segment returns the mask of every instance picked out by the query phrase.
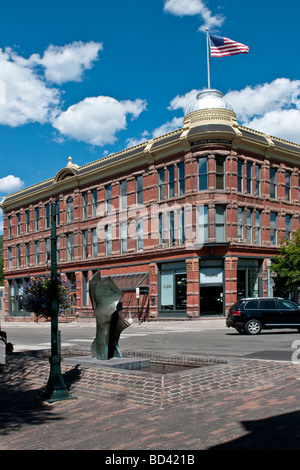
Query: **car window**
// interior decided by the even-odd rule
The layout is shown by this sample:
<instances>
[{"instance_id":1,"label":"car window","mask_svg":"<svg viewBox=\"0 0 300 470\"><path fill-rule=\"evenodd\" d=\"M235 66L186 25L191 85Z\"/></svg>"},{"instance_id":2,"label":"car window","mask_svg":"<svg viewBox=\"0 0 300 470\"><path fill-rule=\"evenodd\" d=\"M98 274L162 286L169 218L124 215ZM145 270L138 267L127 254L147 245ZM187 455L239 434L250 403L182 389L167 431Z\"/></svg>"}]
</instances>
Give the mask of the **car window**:
<instances>
[{"instance_id":1,"label":"car window","mask_svg":"<svg viewBox=\"0 0 300 470\"><path fill-rule=\"evenodd\" d=\"M279 308L285 310L298 310L298 305L293 302L286 300L279 300Z\"/></svg>"},{"instance_id":2,"label":"car window","mask_svg":"<svg viewBox=\"0 0 300 470\"><path fill-rule=\"evenodd\" d=\"M277 309L275 300L261 300L260 303L260 309L266 309L268 310Z\"/></svg>"},{"instance_id":3,"label":"car window","mask_svg":"<svg viewBox=\"0 0 300 470\"><path fill-rule=\"evenodd\" d=\"M251 300L246 303L245 308L246 310L251 309L258 309L258 300Z\"/></svg>"},{"instance_id":4,"label":"car window","mask_svg":"<svg viewBox=\"0 0 300 470\"><path fill-rule=\"evenodd\" d=\"M243 303L243 301L240 301L240 300L236 302L232 305L231 309L234 310L235 310L242 307Z\"/></svg>"}]
</instances>

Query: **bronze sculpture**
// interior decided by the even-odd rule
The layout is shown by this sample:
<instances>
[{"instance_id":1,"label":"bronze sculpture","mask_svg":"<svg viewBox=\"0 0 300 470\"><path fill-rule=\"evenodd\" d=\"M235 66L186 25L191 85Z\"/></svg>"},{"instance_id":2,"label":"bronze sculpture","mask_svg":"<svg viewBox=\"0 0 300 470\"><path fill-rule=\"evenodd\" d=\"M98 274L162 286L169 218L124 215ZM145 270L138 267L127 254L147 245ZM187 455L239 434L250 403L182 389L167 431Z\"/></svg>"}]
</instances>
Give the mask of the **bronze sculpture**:
<instances>
[{"instance_id":1,"label":"bronze sculpture","mask_svg":"<svg viewBox=\"0 0 300 470\"><path fill-rule=\"evenodd\" d=\"M122 292L115 284L110 276L101 280L100 271L97 271L90 280L89 285L89 292L92 305L96 319L96 336L92 344L91 349L92 355L98 359L105 360L115 357L122 357L118 343L121 332L130 325L121 315L122 303L121 305Z\"/></svg>"}]
</instances>

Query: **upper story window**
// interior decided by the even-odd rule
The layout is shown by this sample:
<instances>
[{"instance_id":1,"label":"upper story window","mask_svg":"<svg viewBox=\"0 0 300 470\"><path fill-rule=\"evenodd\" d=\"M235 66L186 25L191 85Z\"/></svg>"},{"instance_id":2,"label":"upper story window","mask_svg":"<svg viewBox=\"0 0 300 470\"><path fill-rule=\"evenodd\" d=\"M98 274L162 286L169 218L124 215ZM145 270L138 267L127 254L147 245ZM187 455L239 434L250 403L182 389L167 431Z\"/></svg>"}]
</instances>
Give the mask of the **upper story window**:
<instances>
[{"instance_id":1,"label":"upper story window","mask_svg":"<svg viewBox=\"0 0 300 470\"><path fill-rule=\"evenodd\" d=\"M260 191L260 165L253 165L253 163L249 161L245 162L241 159L238 159L237 166L237 191L241 193L251 194L256 193L254 194L259 195Z\"/></svg>"},{"instance_id":2,"label":"upper story window","mask_svg":"<svg viewBox=\"0 0 300 470\"><path fill-rule=\"evenodd\" d=\"M98 229L94 228L92 230L92 257L97 257L98 253L98 241L97 230Z\"/></svg>"},{"instance_id":3,"label":"upper story window","mask_svg":"<svg viewBox=\"0 0 300 470\"><path fill-rule=\"evenodd\" d=\"M215 208L215 234L216 242L224 242L226 237L225 234L225 219L226 207L222 205L217 205Z\"/></svg>"},{"instance_id":4,"label":"upper story window","mask_svg":"<svg viewBox=\"0 0 300 470\"><path fill-rule=\"evenodd\" d=\"M12 269L12 249L10 246L8 249L8 265L9 269Z\"/></svg>"},{"instance_id":5,"label":"upper story window","mask_svg":"<svg viewBox=\"0 0 300 470\"><path fill-rule=\"evenodd\" d=\"M164 168L160 168L158 171L158 199L161 201L165 199L166 193L166 187L165 174L165 170Z\"/></svg>"},{"instance_id":6,"label":"upper story window","mask_svg":"<svg viewBox=\"0 0 300 470\"><path fill-rule=\"evenodd\" d=\"M105 209L106 213L110 213L112 209L112 191L111 186L110 184L105 186Z\"/></svg>"},{"instance_id":7,"label":"upper story window","mask_svg":"<svg viewBox=\"0 0 300 470\"><path fill-rule=\"evenodd\" d=\"M215 160L215 186L217 190L224 190L225 188L225 161L224 157L220 157L218 155Z\"/></svg>"},{"instance_id":8,"label":"upper story window","mask_svg":"<svg viewBox=\"0 0 300 470\"><path fill-rule=\"evenodd\" d=\"M243 173L244 164L243 160L240 160L239 158L238 163L237 180L237 191L239 192L243 192L243 181L244 171Z\"/></svg>"},{"instance_id":9,"label":"upper story window","mask_svg":"<svg viewBox=\"0 0 300 470\"><path fill-rule=\"evenodd\" d=\"M73 201L73 197L69 197L66 202L67 222L68 223L72 223L74 220L74 210Z\"/></svg>"},{"instance_id":10,"label":"upper story window","mask_svg":"<svg viewBox=\"0 0 300 470\"><path fill-rule=\"evenodd\" d=\"M35 265L38 266L40 262L40 243L41 242L37 241L35 243Z\"/></svg>"},{"instance_id":11,"label":"upper story window","mask_svg":"<svg viewBox=\"0 0 300 470\"><path fill-rule=\"evenodd\" d=\"M174 165L170 165L167 169L168 179L168 198L173 198L175 195L175 176Z\"/></svg>"},{"instance_id":12,"label":"upper story window","mask_svg":"<svg viewBox=\"0 0 300 470\"><path fill-rule=\"evenodd\" d=\"M105 254L107 255L111 255L112 253L112 225L106 225L105 228Z\"/></svg>"},{"instance_id":13,"label":"upper story window","mask_svg":"<svg viewBox=\"0 0 300 470\"><path fill-rule=\"evenodd\" d=\"M56 204L56 225L59 226L60 224L60 204L59 200Z\"/></svg>"},{"instance_id":14,"label":"upper story window","mask_svg":"<svg viewBox=\"0 0 300 470\"><path fill-rule=\"evenodd\" d=\"M137 246L137 250L139 251L143 250L144 243L143 224L143 218L138 218L136 221L136 232Z\"/></svg>"},{"instance_id":15,"label":"upper story window","mask_svg":"<svg viewBox=\"0 0 300 470\"><path fill-rule=\"evenodd\" d=\"M82 239L83 257L84 259L88 258L88 230L84 230L82 233Z\"/></svg>"},{"instance_id":16,"label":"upper story window","mask_svg":"<svg viewBox=\"0 0 300 470\"><path fill-rule=\"evenodd\" d=\"M255 240L256 244L261 244L261 210L256 210L255 215Z\"/></svg>"},{"instance_id":17,"label":"upper story window","mask_svg":"<svg viewBox=\"0 0 300 470\"><path fill-rule=\"evenodd\" d=\"M178 196L181 196L185 194L185 166L184 162L182 162L178 164L177 169L178 189Z\"/></svg>"},{"instance_id":18,"label":"upper story window","mask_svg":"<svg viewBox=\"0 0 300 470\"><path fill-rule=\"evenodd\" d=\"M253 241L253 210L251 209L247 209L246 214L246 233L247 243L252 243Z\"/></svg>"},{"instance_id":19,"label":"upper story window","mask_svg":"<svg viewBox=\"0 0 300 470\"><path fill-rule=\"evenodd\" d=\"M166 187L165 178L165 170L166 169L162 168L158 170L158 199L161 201L165 199L165 185Z\"/></svg>"},{"instance_id":20,"label":"upper story window","mask_svg":"<svg viewBox=\"0 0 300 470\"><path fill-rule=\"evenodd\" d=\"M98 193L96 188L92 190L92 217L96 217L97 213L97 195Z\"/></svg>"},{"instance_id":21,"label":"upper story window","mask_svg":"<svg viewBox=\"0 0 300 470\"><path fill-rule=\"evenodd\" d=\"M88 193L87 191L82 193L82 217L83 219L87 219L88 217Z\"/></svg>"},{"instance_id":22,"label":"upper story window","mask_svg":"<svg viewBox=\"0 0 300 470\"><path fill-rule=\"evenodd\" d=\"M120 200L119 204L120 206L120 210L125 210L127 207L127 182L126 180L122 180L120 183Z\"/></svg>"},{"instance_id":23,"label":"upper story window","mask_svg":"<svg viewBox=\"0 0 300 470\"><path fill-rule=\"evenodd\" d=\"M51 260L51 242L50 238L47 238L45 241L45 249L46 259L46 263Z\"/></svg>"},{"instance_id":24,"label":"upper story window","mask_svg":"<svg viewBox=\"0 0 300 470\"><path fill-rule=\"evenodd\" d=\"M127 222L125 221L121 222L120 223L120 249L121 253L126 253L127 251Z\"/></svg>"},{"instance_id":25,"label":"upper story window","mask_svg":"<svg viewBox=\"0 0 300 470\"><path fill-rule=\"evenodd\" d=\"M198 207L197 219L198 217L197 228L197 242L199 243L203 243L208 241L208 206L204 205L202 205Z\"/></svg>"},{"instance_id":26,"label":"upper story window","mask_svg":"<svg viewBox=\"0 0 300 470\"><path fill-rule=\"evenodd\" d=\"M244 209L240 207L238 207L237 214L237 236L240 241L244 239Z\"/></svg>"},{"instance_id":27,"label":"upper story window","mask_svg":"<svg viewBox=\"0 0 300 470\"><path fill-rule=\"evenodd\" d=\"M19 245L17 245L17 268L20 268L21 264L21 246Z\"/></svg>"},{"instance_id":28,"label":"upper story window","mask_svg":"<svg viewBox=\"0 0 300 470\"><path fill-rule=\"evenodd\" d=\"M12 236L12 216L9 216L8 219L8 237L11 238Z\"/></svg>"},{"instance_id":29,"label":"upper story window","mask_svg":"<svg viewBox=\"0 0 300 470\"><path fill-rule=\"evenodd\" d=\"M277 213L273 212L271 212L270 215L270 241L272 245L276 245L277 243Z\"/></svg>"},{"instance_id":30,"label":"upper story window","mask_svg":"<svg viewBox=\"0 0 300 470\"><path fill-rule=\"evenodd\" d=\"M291 173L287 172L285 172L285 200L287 201L291 201Z\"/></svg>"},{"instance_id":31,"label":"upper story window","mask_svg":"<svg viewBox=\"0 0 300 470\"><path fill-rule=\"evenodd\" d=\"M246 167L246 193L248 194L252 194L252 164L251 162L247 162Z\"/></svg>"},{"instance_id":32,"label":"upper story window","mask_svg":"<svg viewBox=\"0 0 300 470\"><path fill-rule=\"evenodd\" d=\"M56 245L57 261L58 262L60 262L60 236L57 236Z\"/></svg>"},{"instance_id":33,"label":"upper story window","mask_svg":"<svg viewBox=\"0 0 300 470\"><path fill-rule=\"evenodd\" d=\"M143 204L143 175L140 175L136 177L136 204Z\"/></svg>"},{"instance_id":34,"label":"upper story window","mask_svg":"<svg viewBox=\"0 0 300 470\"><path fill-rule=\"evenodd\" d=\"M17 235L19 236L21 233L21 215L19 212L17 215Z\"/></svg>"},{"instance_id":35,"label":"upper story window","mask_svg":"<svg viewBox=\"0 0 300 470\"><path fill-rule=\"evenodd\" d=\"M254 176L255 180L255 194L256 196L260 196L261 194L261 166L257 164L256 163L254 168L255 174Z\"/></svg>"},{"instance_id":36,"label":"upper story window","mask_svg":"<svg viewBox=\"0 0 300 470\"><path fill-rule=\"evenodd\" d=\"M50 206L51 205L47 204L45 206L45 228L49 228L50 226Z\"/></svg>"},{"instance_id":37,"label":"upper story window","mask_svg":"<svg viewBox=\"0 0 300 470\"><path fill-rule=\"evenodd\" d=\"M26 267L30 266L30 243L26 243L25 246L25 257Z\"/></svg>"},{"instance_id":38,"label":"upper story window","mask_svg":"<svg viewBox=\"0 0 300 470\"><path fill-rule=\"evenodd\" d=\"M73 260L74 256L74 235L73 233L69 233L68 235L67 233L67 260L69 261Z\"/></svg>"},{"instance_id":39,"label":"upper story window","mask_svg":"<svg viewBox=\"0 0 300 470\"><path fill-rule=\"evenodd\" d=\"M30 212L31 211L27 210L25 212L25 219L26 229L26 233L29 233L30 231Z\"/></svg>"},{"instance_id":40,"label":"upper story window","mask_svg":"<svg viewBox=\"0 0 300 470\"><path fill-rule=\"evenodd\" d=\"M39 208L38 206L35 210L35 230L38 231L40 226L40 213Z\"/></svg>"},{"instance_id":41,"label":"upper story window","mask_svg":"<svg viewBox=\"0 0 300 470\"><path fill-rule=\"evenodd\" d=\"M285 234L285 238L289 240L292 238L292 216L290 215L286 215L285 218L285 223L286 227Z\"/></svg>"},{"instance_id":42,"label":"upper story window","mask_svg":"<svg viewBox=\"0 0 300 470\"><path fill-rule=\"evenodd\" d=\"M200 158L198 161L198 189L199 191L203 190L207 190L208 186L208 161L207 157L203 157L205 158Z\"/></svg>"},{"instance_id":43,"label":"upper story window","mask_svg":"<svg viewBox=\"0 0 300 470\"><path fill-rule=\"evenodd\" d=\"M277 196L277 172L275 168L270 168L270 197L272 198L276 198Z\"/></svg>"}]
</instances>

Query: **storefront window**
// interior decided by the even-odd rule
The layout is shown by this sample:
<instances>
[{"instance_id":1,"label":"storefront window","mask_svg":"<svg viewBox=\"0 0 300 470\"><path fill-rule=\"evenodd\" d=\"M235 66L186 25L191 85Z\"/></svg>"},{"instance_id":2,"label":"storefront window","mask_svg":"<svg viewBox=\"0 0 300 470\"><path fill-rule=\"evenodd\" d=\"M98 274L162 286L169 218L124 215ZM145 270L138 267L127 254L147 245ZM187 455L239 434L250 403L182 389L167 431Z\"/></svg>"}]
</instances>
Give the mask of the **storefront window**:
<instances>
[{"instance_id":1,"label":"storefront window","mask_svg":"<svg viewBox=\"0 0 300 470\"><path fill-rule=\"evenodd\" d=\"M246 297L257 297L262 295L261 287L261 283L260 279L258 275L260 270L261 265L261 261L252 260L244 260L240 259L238 263L237 278L237 297L238 299Z\"/></svg>"},{"instance_id":2,"label":"storefront window","mask_svg":"<svg viewBox=\"0 0 300 470\"><path fill-rule=\"evenodd\" d=\"M160 309L162 314L181 314L185 315L187 300L187 291L186 272L185 265L180 266L181 262L176 265L163 265L161 269L160 278Z\"/></svg>"}]
</instances>

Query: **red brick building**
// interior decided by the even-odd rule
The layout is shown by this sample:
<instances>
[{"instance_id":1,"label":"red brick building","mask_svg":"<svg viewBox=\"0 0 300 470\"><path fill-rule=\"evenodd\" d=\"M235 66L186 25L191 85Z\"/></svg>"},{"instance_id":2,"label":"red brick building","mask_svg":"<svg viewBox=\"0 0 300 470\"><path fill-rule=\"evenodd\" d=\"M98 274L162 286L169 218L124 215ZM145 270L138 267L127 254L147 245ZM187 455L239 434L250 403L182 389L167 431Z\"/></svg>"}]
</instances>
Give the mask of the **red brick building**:
<instances>
[{"instance_id":1,"label":"red brick building","mask_svg":"<svg viewBox=\"0 0 300 470\"><path fill-rule=\"evenodd\" d=\"M5 197L1 203L4 214L4 257L6 319L30 319L30 312L25 312L22 305L23 286L28 277L47 272L50 249L50 203L56 199L58 206L57 234L58 270L71 280L73 291L73 316L85 317L93 315L88 295L88 282L93 273L100 268L102 276L111 276L124 293L123 302L124 316L147 318L192 318L208 315L223 315L229 306L240 296L267 296L266 275L266 261L278 253L278 244L281 237L291 237L292 232L299 228L300 205L299 190L300 166L300 146L241 126L237 123L235 111L217 90L207 90L200 93L185 114L183 128L83 166L79 167L71 161L51 179Z\"/></svg>"}]
</instances>

